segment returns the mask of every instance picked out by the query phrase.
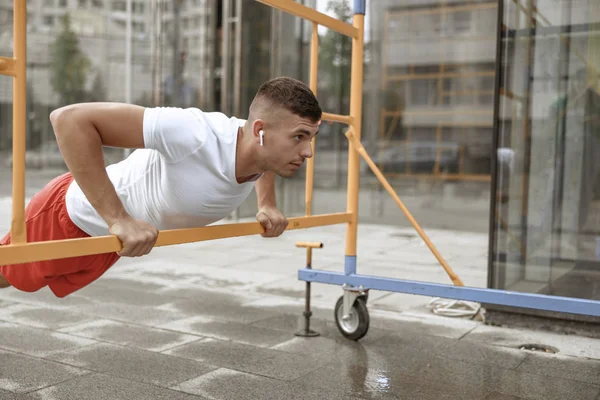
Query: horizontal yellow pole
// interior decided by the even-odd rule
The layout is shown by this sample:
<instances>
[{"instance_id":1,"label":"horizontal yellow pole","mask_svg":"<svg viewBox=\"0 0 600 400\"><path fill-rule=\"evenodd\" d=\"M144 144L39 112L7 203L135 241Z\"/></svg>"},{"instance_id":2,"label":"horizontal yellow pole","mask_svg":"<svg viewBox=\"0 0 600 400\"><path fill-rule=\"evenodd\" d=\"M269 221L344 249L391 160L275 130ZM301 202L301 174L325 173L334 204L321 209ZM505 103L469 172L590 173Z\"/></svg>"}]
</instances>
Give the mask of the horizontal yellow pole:
<instances>
[{"instance_id":1,"label":"horizontal yellow pole","mask_svg":"<svg viewBox=\"0 0 600 400\"><path fill-rule=\"evenodd\" d=\"M317 11L311 8L295 2L291 0L257 0L257 1L265 4L293 15L311 21L347 36L355 38L358 38L359 30L351 25Z\"/></svg>"},{"instance_id":2,"label":"horizontal yellow pole","mask_svg":"<svg viewBox=\"0 0 600 400\"><path fill-rule=\"evenodd\" d=\"M16 74L16 63L14 59L5 57L0 57L0 75L13 76L17 75Z\"/></svg>"},{"instance_id":3,"label":"horizontal yellow pole","mask_svg":"<svg viewBox=\"0 0 600 400\"><path fill-rule=\"evenodd\" d=\"M453 271L437 250L431 241L403 203L365 150L361 143L350 129L346 134L347 137L358 152L365 160L385 188L395 201L409 221L429 248L433 254L442 266L453 283L458 286L465 286L461 280Z\"/></svg>"},{"instance_id":4,"label":"horizontal yellow pole","mask_svg":"<svg viewBox=\"0 0 600 400\"><path fill-rule=\"evenodd\" d=\"M343 123L349 125L352 123L352 117L347 115L341 115L329 113L322 113L322 120L327 121L338 122Z\"/></svg>"},{"instance_id":5,"label":"horizontal yellow pole","mask_svg":"<svg viewBox=\"0 0 600 400\"><path fill-rule=\"evenodd\" d=\"M459 181L486 182L491 182L491 175L478 174L440 173L441 174L423 173L405 173L385 172L382 174L389 178L394 179L409 179L432 180Z\"/></svg>"},{"instance_id":6,"label":"horizontal yellow pole","mask_svg":"<svg viewBox=\"0 0 600 400\"><path fill-rule=\"evenodd\" d=\"M429 14L442 14L455 13L465 11L471 11L489 9L497 9L497 1L478 4L459 5L455 6L444 4L438 7L434 8L421 9L421 8L416 9L402 10L395 10L389 11L389 14L393 16L404 16L408 15Z\"/></svg>"},{"instance_id":7,"label":"horizontal yellow pole","mask_svg":"<svg viewBox=\"0 0 600 400\"><path fill-rule=\"evenodd\" d=\"M120 251L122 247L120 241L114 236L97 237L37 242L0 246L0 265L19 264L30 262L83 256L87 255L107 253ZM165 246L234 237L247 236L261 233L265 231L258 222L218 225L203 227L160 231L155 247ZM335 213L304 217L289 218L287 230L302 229L344 223L351 221L351 214L345 213Z\"/></svg>"}]
</instances>

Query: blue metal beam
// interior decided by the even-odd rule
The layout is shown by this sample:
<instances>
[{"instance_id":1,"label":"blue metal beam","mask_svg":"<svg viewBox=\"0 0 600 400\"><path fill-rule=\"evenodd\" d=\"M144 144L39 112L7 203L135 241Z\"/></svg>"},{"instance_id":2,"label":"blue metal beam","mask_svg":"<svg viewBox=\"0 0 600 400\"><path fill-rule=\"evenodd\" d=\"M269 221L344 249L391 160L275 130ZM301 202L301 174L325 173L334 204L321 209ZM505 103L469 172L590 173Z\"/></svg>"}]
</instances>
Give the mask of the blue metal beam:
<instances>
[{"instance_id":1,"label":"blue metal beam","mask_svg":"<svg viewBox=\"0 0 600 400\"><path fill-rule=\"evenodd\" d=\"M491 289L455 286L451 285L423 282L354 274L348 275L341 273L308 269L300 269L298 273L299 279L304 281L337 285L348 284L355 287L362 286L366 289L370 289L452 299L462 300L550 311L577 314L600 317L600 301L538 294Z\"/></svg>"}]
</instances>

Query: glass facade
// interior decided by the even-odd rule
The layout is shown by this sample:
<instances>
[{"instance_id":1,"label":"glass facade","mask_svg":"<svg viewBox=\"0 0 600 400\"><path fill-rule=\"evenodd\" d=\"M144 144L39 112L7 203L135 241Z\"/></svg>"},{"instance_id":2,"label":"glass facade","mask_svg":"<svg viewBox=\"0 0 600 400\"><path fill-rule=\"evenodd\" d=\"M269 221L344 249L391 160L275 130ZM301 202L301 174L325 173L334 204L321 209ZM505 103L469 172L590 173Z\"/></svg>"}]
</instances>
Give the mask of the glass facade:
<instances>
[{"instance_id":1,"label":"glass facade","mask_svg":"<svg viewBox=\"0 0 600 400\"><path fill-rule=\"evenodd\" d=\"M499 57L499 91L497 115L496 170L493 189L494 205L491 221L490 286L494 288L587 299L600 300L600 3L596 0L503 0L501 17L502 23Z\"/></svg>"}]
</instances>

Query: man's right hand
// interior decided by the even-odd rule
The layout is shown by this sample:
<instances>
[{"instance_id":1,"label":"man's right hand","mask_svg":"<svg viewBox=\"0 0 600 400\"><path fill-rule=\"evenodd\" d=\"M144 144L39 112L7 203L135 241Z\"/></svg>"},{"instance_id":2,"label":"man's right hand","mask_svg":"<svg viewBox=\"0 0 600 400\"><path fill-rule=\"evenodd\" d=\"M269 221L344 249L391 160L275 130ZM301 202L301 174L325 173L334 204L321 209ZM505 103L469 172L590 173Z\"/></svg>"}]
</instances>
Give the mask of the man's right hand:
<instances>
[{"instance_id":1,"label":"man's right hand","mask_svg":"<svg viewBox=\"0 0 600 400\"><path fill-rule=\"evenodd\" d=\"M118 220L109 227L109 232L120 240L123 246L121 251L117 253L120 257L139 257L149 254L156 242L158 235L158 230L147 222L135 219L131 217L127 217Z\"/></svg>"}]
</instances>

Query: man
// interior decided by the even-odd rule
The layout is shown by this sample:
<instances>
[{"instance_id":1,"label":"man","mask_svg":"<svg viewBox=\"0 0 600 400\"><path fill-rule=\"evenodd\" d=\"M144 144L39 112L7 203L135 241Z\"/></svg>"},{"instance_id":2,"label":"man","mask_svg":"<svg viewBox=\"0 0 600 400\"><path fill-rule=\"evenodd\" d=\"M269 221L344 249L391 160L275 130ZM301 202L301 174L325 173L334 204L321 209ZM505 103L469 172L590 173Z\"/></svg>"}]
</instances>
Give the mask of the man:
<instances>
[{"instance_id":1,"label":"man","mask_svg":"<svg viewBox=\"0 0 600 400\"><path fill-rule=\"evenodd\" d=\"M264 83L255 96L246 121L215 112L204 112L195 108L145 108L135 105L108 103L88 103L71 105L53 111L50 116L59 147L70 172L56 178L32 198L26 209L26 225L29 242L109 235L115 235L122 243L121 252L13 265L0 266L0 286L32 292L48 286L57 297L63 297L95 281L122 256L137 257L148 254L154 246L159 230L203 226L223 219L239 206L255 186L258 200L257 219L265 229L264 237L280 236L287 226L287 219L276 207L273 176L291 177L312 154L311 141L317 133L322 114L318 101L306 85L292 78L280 77ZM105 168L102 146L137 149L125 160ZM10 233L0 243L10 244Z\"/></svg>"}]
</instances>

